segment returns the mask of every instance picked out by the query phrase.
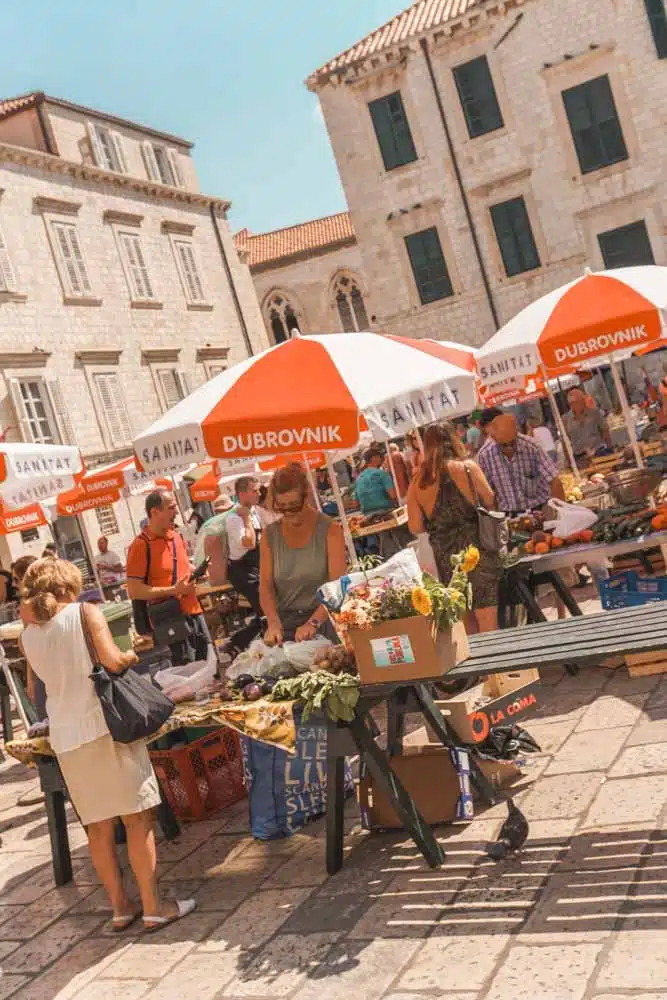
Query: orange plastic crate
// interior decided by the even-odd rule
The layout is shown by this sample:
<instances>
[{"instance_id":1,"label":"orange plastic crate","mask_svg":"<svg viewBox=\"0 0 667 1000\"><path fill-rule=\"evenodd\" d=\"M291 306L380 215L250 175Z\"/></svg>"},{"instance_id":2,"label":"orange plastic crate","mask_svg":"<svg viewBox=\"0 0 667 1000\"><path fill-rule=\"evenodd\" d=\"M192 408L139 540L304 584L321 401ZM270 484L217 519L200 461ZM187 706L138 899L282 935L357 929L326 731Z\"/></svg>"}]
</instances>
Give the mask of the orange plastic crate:
<instances>
[{"instance_id":1,"label":"orange plastic crate","mask_svg":"<svg viewBox=\"0 0 667 1000\"><path fill-rule=\"evenodd\" d=\"M244 782L242 756L238 734L234 730L224 727L185 746L164 751L150 751L149 755L165 796L177 818L187 822L204 819L222 808L240 800L247 795Z\"/></svg>"}]
</instances>

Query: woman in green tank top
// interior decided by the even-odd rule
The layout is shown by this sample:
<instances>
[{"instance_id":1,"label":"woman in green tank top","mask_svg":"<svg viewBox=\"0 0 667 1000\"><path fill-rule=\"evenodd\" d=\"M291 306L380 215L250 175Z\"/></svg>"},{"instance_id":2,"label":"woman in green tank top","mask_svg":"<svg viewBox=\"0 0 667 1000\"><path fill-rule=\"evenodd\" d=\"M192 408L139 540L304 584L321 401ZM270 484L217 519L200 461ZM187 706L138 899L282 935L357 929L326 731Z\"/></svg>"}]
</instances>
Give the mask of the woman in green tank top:
<instances>
[{"instance_id":1,"label":"woman in green tank top","mask_svg":"<svg viewBox=\"0 0 667 1000\"><path fill-rule=\"evenodd\" d=\"M294 637L295 641L311 640L329 624L327 613L317 600L316 593L320 586L345 574L347 566L344 538L341 526L316 510L309 501L309 483L303 467L293 463L274 473L271 487L274 512L283 516L264 531L260 545L260 601L267 620L266 642L271 645L282 643L283 639Z\"/></svg>"}]
</instances>

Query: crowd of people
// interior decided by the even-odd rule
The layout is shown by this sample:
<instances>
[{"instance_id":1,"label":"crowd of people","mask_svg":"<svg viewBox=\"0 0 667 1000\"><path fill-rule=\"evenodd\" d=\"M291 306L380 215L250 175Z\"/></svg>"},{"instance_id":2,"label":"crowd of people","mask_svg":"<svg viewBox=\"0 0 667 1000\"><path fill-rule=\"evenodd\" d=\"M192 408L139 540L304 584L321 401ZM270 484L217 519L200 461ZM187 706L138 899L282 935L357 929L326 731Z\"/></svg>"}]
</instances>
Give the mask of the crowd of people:
<instances>
[{"instance_id":1,"label":"crowd of people","mask_svg":"<svg viewBox=\"0 0 667 1000\"><path fill-rule=\"evenodd\" d=\"M289 464L274 473L269 489L253 477L240 477L233 486L234 497L219 496L211 518L200 517L193 561L176 522L178 508L173 494L158 490L146 497L145 520L124 561L101 536L94 565L106 597L114 596L122 582L133 604L135 627L165 644L174 666L208 658L211 638L197 593L194 566L205 558L211 584L229 583L248 602L249 616L231 641L230 652L239 652L260 634L268 645L307 640L332 631L327 614L316 598L319 586L346 573L347 556L341 524L321 511L321 501L332 488L328 471L320 470L313 481L300 464ZM25 555L0 574L0 602L19 601L24 628L21 641L28 666L29 693L50 725L50 738L74 806L87 831L92 860L111 902L113 930L123 931L141 917L149 931L192 913L194 900L168 901L162 898L157 880L153 812L161 797L145 746L113 742L89 676L96 661L113 674L137 664L136 654L118 650L101 610L81 602L82 574L50 545L40 559ZM372 446L362 457L336 465L338 484L357 500L362 514L371 518L406 502L411 533L429 544L434 570L446 581L451 573L451 556L471 544L480 549L480 561L470 577L474 600L465 625L470 633L497 628L497 591L503 568L499 553L485 550L480 538L479 508L516 514L545 507L552 498L563 498L554 431L540 419L530 419L523 428L512 412L491 407L473 414L469 421L432 425L388 447ZM578 460L611 447L605 417L581 388L570 389L564 423ZM114 829L118 816L126 828L130 864L139 889L140 903L130 901L116 855Z\"/></svg>"}]
</instances>

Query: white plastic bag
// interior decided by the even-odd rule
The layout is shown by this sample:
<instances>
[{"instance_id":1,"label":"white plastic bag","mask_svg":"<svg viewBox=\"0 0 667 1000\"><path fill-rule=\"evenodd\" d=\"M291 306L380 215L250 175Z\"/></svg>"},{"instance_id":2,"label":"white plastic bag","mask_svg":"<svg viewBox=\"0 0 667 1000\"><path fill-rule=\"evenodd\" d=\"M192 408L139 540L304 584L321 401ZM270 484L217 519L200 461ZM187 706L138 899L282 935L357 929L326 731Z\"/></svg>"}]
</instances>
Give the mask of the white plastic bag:
<instances>
[{"instance_id":1,"label":"white plastic bag","mask_svg":"<svg viewBox=\"0 0 667 1000\"><path fill-rule=\"evenodd\" d=\"M285 664L288 659L282 646L268 646L263 639L259 638L254 640L246 650L237 656L233 663L225 670L225 676L233 681L243 674L249 674L255 678L270 673Z\"/></svg>"},{"instance_id":2,"label":"white plastic bag","mask_svg":"<svg viewBox=\"0 0 667 1000\"><path fill-rule=\"evenodd\" d=\"M198 693L202 692L213 682L217 667L217 658L214 645L208 645L207 660L196 661L178 666L172 666L157 672L154 678L166 695L176 701L181 701L196 697Z\"/></svg>"},{"instance_id":3,"label":"white plastic bag","mask_svg":"<svg viewBox=\"0 0 667 1000\"><path fill-rule=\"evenodd\" d=\"M557 498L552 498L549 502L549 506L557 511L557 519L544 522L545 529L553 529L554 536L563 539L589 528L597 522L598 518L594 511L587 508L568 503Z\"/></svg>"},{"instance_id":4,"label":"white plastic bag","mask_svg":"<svg viewBox=\"0 0 667 1000\"><path fill-rule=\"evenodd\" d=\"M397 585L415 586L422 582L422 572L415 552L411 547L402 550L385 562L365 572L353 572L337 580L324 584L318 591L318 596L322 603L331 611L339 611L345 596L349 590L364 584L378 584L387 578Z\"/></svg>"},{"instance_id":5,"label":"white plastic bag","mask_svg":"<svg viewBox=\"0 0 667 1000\"><path fill-rule=\"evenodd\" d=\"M417 534L416 549L416 555L421 570L438 580L439 576L434 554L430 542L427 531Z\"/></svg>"},{"instance_id":6,"label":"white plastic bag","mask_svg":"<svg viewBox=\"0 0 667 1000\"><path fill-rule=\"evenodd\" d=\"M317 636L315 639L298 642L285 642L283 645L283 650L289 663L300 672L305 672L310 669L317 654L323 649L334 644L330 640L323 636Z\"/></svg>"}]
</instances>

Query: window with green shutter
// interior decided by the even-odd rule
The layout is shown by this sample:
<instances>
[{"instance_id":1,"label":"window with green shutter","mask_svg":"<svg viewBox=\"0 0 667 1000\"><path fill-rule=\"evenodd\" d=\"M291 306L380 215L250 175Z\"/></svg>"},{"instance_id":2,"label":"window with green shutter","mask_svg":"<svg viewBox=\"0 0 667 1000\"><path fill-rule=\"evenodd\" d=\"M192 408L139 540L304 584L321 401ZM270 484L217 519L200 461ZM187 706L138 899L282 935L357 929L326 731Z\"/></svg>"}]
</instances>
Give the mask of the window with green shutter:
<instances>
[{"instance_id":1,"label":"window with green shutter","mask_svg":"<svg viewBox=\"0 0 667 1000\"><path fill-rule=\"evenodd\" d=\"M665 0L644 0L644 3L658 58L662 59L667 58L667 13Z\"/></svg>"},{"instance_id":2,"label":"window with green shutter","mask_svg":"<svg viewBox=\"0 0 667 1000\"><path fill-rule=\"evenodd\" d=\"M481 56L452 69L470 137L474 138L501 128L504 124L487 58Z\"/></svg>"},{"instance_id":3,"label":"window with green shutter","mask_svg":"<svg viewBox=\"0 0 667 1000\"><path fill-rule=\"evenodd\" d=\"M368 106L386 171L417 160L417 155L403 103L401 93L398 91L369 103Z\"/></svg>"},{"instance_id":4,"label":"window with green shutter","mask_svg":"<svg viewBox=\"0 0 667 1000\"><path fill-rule=\"evenodd\" d=\"M621 267L654 264L655 262L649 237L644 220L640 220L630 224L598 234L598 240L605 267L609 269Z\"/></svg>"},{"instance_id":5,"label":"window with green shutter","mask_svg":"<svg viewBox=\"0 0 667 1000\"><path fill-rule=\"evenodd\" d=\"M538 268L541 262L535 243L524 199L523 197L518 197L490 207L491 217L507 277Z\"/></svg>"},{"instance_id":6,"label":"window with green shutter","mask_svg":"<svg viewBox=\"0 0 667 1000\"><path fill-rule=\"evenodd\" d=\"M453 289L442 250L437 228L433 227L426 230L404 237L415 281L422 304L427 304L453 295Z\"/></svg>"},{"instance_id":7,"label":"window with green shutter","mask_svg":"<svg viewBox=\"0 0 667 1000\"><path fill-rule=\"evenodd\" d=\"M581 170L584 174L627 159L628 155L608 76L604 75L562 92L562 96Z\"/></svg>"}]
</instances>

